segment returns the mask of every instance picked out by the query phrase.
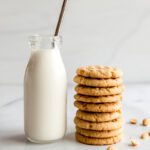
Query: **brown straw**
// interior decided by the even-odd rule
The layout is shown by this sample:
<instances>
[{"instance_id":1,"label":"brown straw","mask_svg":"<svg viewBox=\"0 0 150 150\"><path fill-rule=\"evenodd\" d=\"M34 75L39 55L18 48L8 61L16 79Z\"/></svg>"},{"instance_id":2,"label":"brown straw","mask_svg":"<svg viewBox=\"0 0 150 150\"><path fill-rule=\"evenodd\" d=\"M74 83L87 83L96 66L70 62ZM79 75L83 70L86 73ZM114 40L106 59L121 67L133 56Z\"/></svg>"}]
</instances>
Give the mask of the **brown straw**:
<instances>
[{"instance_id":1,"label":"brown straw","mask_svg":"<svg viewBox=\"0 0 150 150\"><path fill-rule=\"evenodd\" d=\"M57 24L55 31L54 37L55 36L57 36L59 31L59 30L62 20L65 8L67 1L68 0L64 0L62 6L61 10Z\"/></svg>"}]
</instances>

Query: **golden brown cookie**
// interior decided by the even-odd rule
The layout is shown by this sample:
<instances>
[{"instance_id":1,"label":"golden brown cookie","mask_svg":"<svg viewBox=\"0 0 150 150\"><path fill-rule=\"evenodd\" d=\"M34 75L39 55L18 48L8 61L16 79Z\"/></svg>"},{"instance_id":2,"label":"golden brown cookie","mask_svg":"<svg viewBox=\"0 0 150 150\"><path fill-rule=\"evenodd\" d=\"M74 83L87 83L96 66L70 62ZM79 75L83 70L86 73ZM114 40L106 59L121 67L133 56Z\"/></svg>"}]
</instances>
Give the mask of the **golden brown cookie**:
<instances>
[{"instance_id":1,"label":"golden brown cookie","mask_svg":"<svg viewBox=\"0 0 150 150\"><path fill-rule=\"evenodd\" d=\"M123 129L124 128L121 128L113 130L108 130L102 131L90 130L84 129L77 127L76 128L76 132L84 136L98 138L106 138L116 136L122 133Z\"/></svg>"},{"instance_id":2,"label":"golden brown cookie","mask_svg":"<svg viewBox=\"0 0 150 150\"><path fill-rule=\"evenodd\" d=\"M75 91L79 94L91 96L102 96L113 95L120 94L124 91L124 87L123 86L119 86L106 88L93 87L89 87L81 85L77 85L75 88Z\"/></svg>"},{"instance_id":3,"label":"golden brown cookie","mask_svg":"<svg viewBox=\"0 0 150 150\"><path fill-rule=\"evenodd\" d=\"M82 143L92 145L106 145L115 144L122 141L123 137L123 134L122 133L116 136L107 138L95 138L84 136L76 132L76 140Z\"/></svg>"},{"instance_id":4,"label":"golden brown cookie","mask_svg":"<svg viewBox=\"0 0 150 150\"><path fill-rule=\"evenodd\" d=\"M123 100L123 95L122 94L114 95L110 96L112 95L108 96L91 96L85 95L78 94L74 95L74 98L78 101L90 103L102 103L117 102Z\"/></svg>"},{"instance_id":5,"label":"golden brown cookie","mask_svg":"<svg viewBox=\"0 0 150 150\"><path fill-rule=\"evenodd\" d=\"M123 117L120 117L114 120L105 122L98 122L100 123L95 122L91 122L82 120L76 117L75 116L74 122L76 125L76 126L84 129L95 130L113 130L123 127L124 123L124 121Z\"/></svg>"},{"instance_id":6,"label":"golden brown cookie","mask_svg":"<svg viewBox=\"0 0 150 150\"><path fill-rule=\"evenodd\" d=\"M122 104L120 102L106 103L98 103L96 104L92 103L88 103L76 101L74 102L74 106L75 106L81 110L85 111L94 112L114 112L120 110L122 108Z\"/></svg>"},{"instance_id":7,"label":"golden brown cookie","mask_svg":"<svg viewBox=\"0 0 150 150\"><path fill-rule=\"evenodd\" d=\"M122 110L119 110L115 112L111 112L107 113L108 112L104 113L98 113L100 112L96 113L98 112L87 112L79 110L76 112L76 116L80 119L93 122L101 122L110 121L118 118L121 117L122 112L120 111Z\"/></svg>"},{"instance_id":8,"label":"golden brown cookie","mask_svg":"<svg viewBox=\"0 0 150 150\"><path fill-rule=\"evenodd\" d=\"M98 78L116 78L121 77L123 73L122 72L119 68L115 67L104 66L98 65L100 66L87 66L78 68L76 71L77 74L85 77Z\"/></svg>"},{"instance_id":9,"label":"golden brown cookie","mask_svg":"<svg viewBox=\"0 0 150 150\"><path fill-rule=\"evenodd\" d=\"M120 78L119 78L111 79L113 78L109 79L103 79L97 78L93 79L95 78L90 78L77 75L77 76L74 77L74 82L75 82L82 85L97 87L109 87L118 86L122 84L123 80Z\"/></svg>"}]
</instances>

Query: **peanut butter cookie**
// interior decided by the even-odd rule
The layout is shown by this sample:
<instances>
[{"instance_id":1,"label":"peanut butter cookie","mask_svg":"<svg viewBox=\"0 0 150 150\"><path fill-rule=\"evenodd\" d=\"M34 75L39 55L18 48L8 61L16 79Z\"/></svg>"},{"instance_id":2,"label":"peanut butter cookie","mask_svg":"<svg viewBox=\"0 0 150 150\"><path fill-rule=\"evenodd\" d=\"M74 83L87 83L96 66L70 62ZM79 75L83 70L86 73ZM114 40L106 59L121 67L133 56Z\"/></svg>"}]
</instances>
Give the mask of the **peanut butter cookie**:
<instances>
[{"instance_id":1,"label":"peanut butter cookie","mask_svg":"<svg viewBox=\"0 0 150 150\"><path fill-rule=\"evenodd\" d=\"M122 72L119 68L115 67L104 66L98 65L96 66L87 66L78 68L76 71L77 74L85 77L98 78L116 78L121 77L123 73Z\"/></svg>"},{"instance_id":2,"label":"peanut butter cookie","mask_svg":"<svg viewBox=\"0 0 150 150\"><path fill-rule=\"evenodd\" d=\"M124 91L124 87L123 86L119 86L106 88L93 87L89 87L81 85L77 85L75 88L75 91L80 94L84 95L93 96L102 96L113 95L120 94Z\"/></svg>"},{"instance_id":3,"label":"peanut butter cookie","mask_svg":"<svg viewBox=\"0 0 150 150\"><path fill-rule=\"evenodd\" d=\"M74 123L75 123L77 127L85 129L94 130L113 130L123 127L124 123L124 121L123 117L120 117L114 120L105 122L98 122L100 123L95 122L91 122L82 120L76 117L75 116Z\"/></svg>"},{"instance_id":4,"label":"peanut butter cookie","mask_svg":"<svg viewBox=\"0 0 150 150\"><path fill-rule=\"evenodd\" d=\"M116 136L122 133L123 129L122 127L118 129L112 130L99 131L93 130L89 130L80 128L76 126L76 132L84 136L98 138L106 138Z\"/></svg>"},{"instance_id":5,"label":"peanut butter cookie","mask_svg":"<svg viewBox=\"0 0 150 150\"><path fill-rule=\"evenodd\" d=\"M121 141L122 141L123 137L123 134L122 133L116 136L108 138L95 138L84 136L76 132L76 140L82 143L92 145L108 145L117 143Z\"/></svg>"},{"instance_id":6,"label":"peanut butter cookie","mask_svg":"<svg viewBox=\"0 0 150 150\"><path fill-rule=\"evenodd\" d=\"M94 112L114 112L120 110L122 108L122 104L120 102L108 103L99 103L101 104L97 103L97 104L92 103L88 103L76 101L75 100L74 105L81 110L85 111Z\"/></svg>"},{"instance_id":7,"label":"peanut butter cookie","mask_svg":"<svg viewBox=\"0 0 150 150\"><path fill-rule=\"evenodd\" d=\"M75 82L82 85L97 87L109 87L118 86L122 84L123 80L121 78L109 79L103 79L97 78L93 79L95 78L90 78L77 75L77 76L74 77L74 82Z\"/></svg>"},{"instance_id":8,"label":"peanut butter cookie","mask_svg":"<svg viewBox=\"0 0 150 150\"><path fill-rule=\"evenodd\" d=\"M85 102L90 103L104 103L117 102L123 100L123 95L122 94L114 95L110 96L112 95L108 96L91 96L85 95L78 94L74 95L74 97L76 100L77 101Z\"/></svg>"},{"instance_id":9,"label":"peanut butter cookie","mask_svg":"<svg viewBox=\"0 0 150 150\"><path fill-rule=\"evenodd\" d=\"M116 119L120 117L122 113L121 110L115 111L117 112L113 112L107 113L109 112L103 113L87 112L79 110L76 112L76 116L80 119L93 122L101 122L110 121Z\"/></svg>"}]
</instances>

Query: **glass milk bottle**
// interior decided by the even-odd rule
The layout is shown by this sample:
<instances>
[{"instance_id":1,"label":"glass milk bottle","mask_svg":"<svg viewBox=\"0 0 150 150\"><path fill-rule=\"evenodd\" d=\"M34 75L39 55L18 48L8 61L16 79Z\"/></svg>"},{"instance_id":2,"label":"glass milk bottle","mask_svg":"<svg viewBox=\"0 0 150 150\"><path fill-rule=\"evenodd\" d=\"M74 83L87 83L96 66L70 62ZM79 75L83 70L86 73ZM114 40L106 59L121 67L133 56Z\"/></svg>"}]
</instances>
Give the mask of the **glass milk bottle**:
<instances>
[{"instance_id":1,"label":"glass milk bottle","mask_svg":"<svg viewBox=\"0 0 150 150\"><path fill-rule=\"evenodd\" d=\"M24 122L25 134L28 140L32 142L39 143L46 143L60 139L64 136L66 129L66 115L67 107L66 109L67 101L67 80L66 73L62 59L59 51L62 41L61 37L57 36L41 35L30 36L29 41L31 48L31 55L25 72L24 83Z\"/></svg>"}]
</instances>

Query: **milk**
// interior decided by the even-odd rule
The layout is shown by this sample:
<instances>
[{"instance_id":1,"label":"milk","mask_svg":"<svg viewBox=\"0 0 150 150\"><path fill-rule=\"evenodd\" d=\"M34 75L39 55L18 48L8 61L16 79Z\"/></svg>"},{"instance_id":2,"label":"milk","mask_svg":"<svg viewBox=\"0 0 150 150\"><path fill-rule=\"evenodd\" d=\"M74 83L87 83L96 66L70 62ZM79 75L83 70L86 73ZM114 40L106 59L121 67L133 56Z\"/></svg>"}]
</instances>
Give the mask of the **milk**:
<instances>
[{"instance_id":1,"label":"milk","mask_svg":"<svg viewBox=\"0 0 150 150\"><path fill-rule=\"evenodd\" d=\"M66 129L66 113L67 107L66 109L67 97L67 79L65 69L60 55L59 48L55 47L49 49L33 49L25 72L24 83L24 122L25 134L28 139L33 142L40 143L44 143L53 141L61 138L64 136Z\"/></svg>"}]
</instances>

